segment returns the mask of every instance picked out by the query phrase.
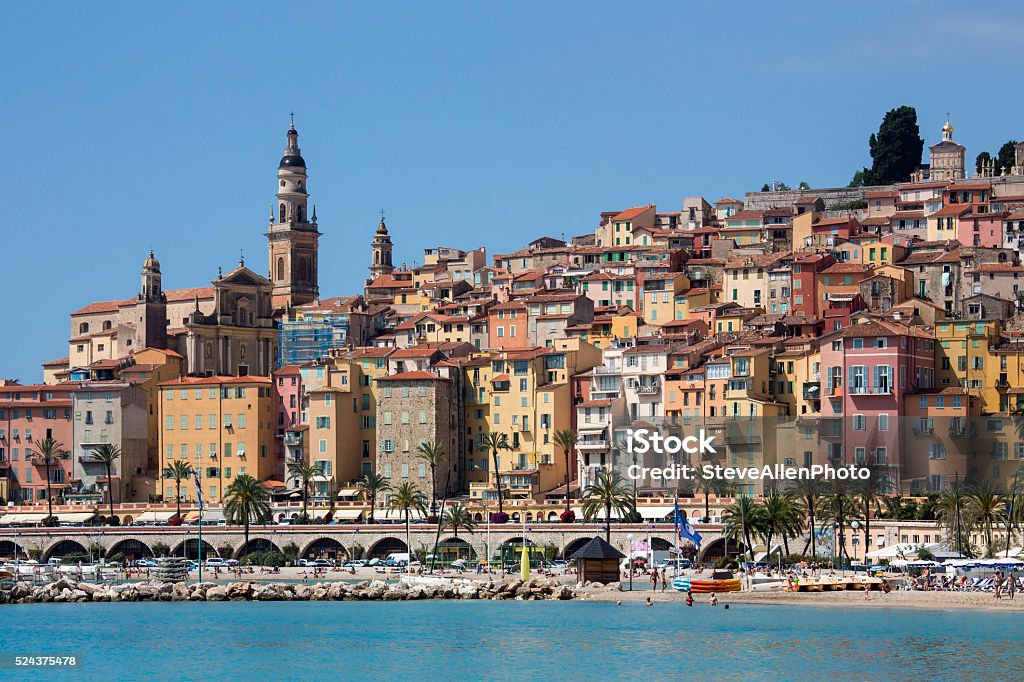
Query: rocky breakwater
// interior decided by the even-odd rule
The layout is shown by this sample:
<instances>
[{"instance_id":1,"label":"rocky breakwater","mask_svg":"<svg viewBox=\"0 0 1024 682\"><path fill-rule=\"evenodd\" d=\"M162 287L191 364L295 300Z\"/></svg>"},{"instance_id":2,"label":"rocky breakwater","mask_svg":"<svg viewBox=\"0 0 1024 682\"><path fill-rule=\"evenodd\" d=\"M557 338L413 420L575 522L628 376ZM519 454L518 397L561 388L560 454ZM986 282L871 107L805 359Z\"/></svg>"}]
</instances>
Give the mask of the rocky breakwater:
<instances>
[{"instance_id":1,"label":"rocky breakwater","mask_svg":"<svg viewBox=\"0 0 1024 682\"><path fill-rule=\"evenodd\" d=\"M533 579L526 581L484 582L465 580L447 582L442 584L412 585L374 581L301 584L246 582L234 582L223 585L207 582L193 584L148 582L102 585L61 579L47 585L33 586L25 582L16 583L8 592L6 602L17 604L40 603L188 601L405 601L430 599L539 600L572 600L578 595L573 587L545 579Z\"/></svg>"}]
</instances>

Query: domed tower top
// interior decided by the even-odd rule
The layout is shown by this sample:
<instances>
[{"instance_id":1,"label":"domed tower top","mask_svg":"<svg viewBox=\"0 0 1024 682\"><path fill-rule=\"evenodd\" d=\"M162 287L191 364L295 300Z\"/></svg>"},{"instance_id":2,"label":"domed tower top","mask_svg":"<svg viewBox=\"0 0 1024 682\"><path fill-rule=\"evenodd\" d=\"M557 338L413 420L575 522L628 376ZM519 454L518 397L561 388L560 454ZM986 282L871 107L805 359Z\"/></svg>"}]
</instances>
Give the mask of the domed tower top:
<instances>
[{"instance_id":1,"label":"domed tower top","mask_svg":"<svg viewBox=\"0 0 1024 682\"><path fill-rule=\"evenodd\" d=\"M306 169L306 165L298 145L298 133L294 125L294 119L292 119L287 135L287 143L281 160L279 164L279 168L289 168L289 167Z\"/></svg>"},{"instance_id":2,"label":"domed tower top","mask_svg":"<svg viewBox=\"0 0 1024 682\"><path fill-rule=\"evenodd\" d=\"M376 232L377 235L388 235L388 231L385 224L384 218L382 217Z\"/></svg>"},{"instance_id":3,"label":"domed tower top","mask_svg":"<svg viewBox=\"0 0 1024 682\"><path fill-rule=\"evenodd\" d=\"M143 271L146 272L160 273L160 262L155 257L152 248L149 252L148 257L144 260L143 267Z\"/></svg>"},{"instance_id":4,"label":"domed tower top","mask_svg":"<svg viewBox=\"0 0 1024 682\"><path fill-rule=\"evenodd\" d=\"M947 116L947 120L942 129L942 137L943 141L952 141L952 136L954 129Z\"/></svg>"}]
</instances>

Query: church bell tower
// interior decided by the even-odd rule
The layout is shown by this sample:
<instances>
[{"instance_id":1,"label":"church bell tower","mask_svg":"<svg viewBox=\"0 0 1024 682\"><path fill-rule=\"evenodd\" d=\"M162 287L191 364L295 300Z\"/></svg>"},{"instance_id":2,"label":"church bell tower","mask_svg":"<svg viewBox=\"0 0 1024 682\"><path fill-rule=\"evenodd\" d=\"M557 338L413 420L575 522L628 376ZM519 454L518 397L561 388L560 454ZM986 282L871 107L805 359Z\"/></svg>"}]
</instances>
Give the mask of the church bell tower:
<instances>
[{"instance_id":1,"label":"church bell tower","mask_svg":"<svg viewBox=\"0 0 1024 682\"><path fill-rule=\"evenodd\" d=\"M278 166L276 204L272 207L268 228L269 276L273 284L271 298L273 307L295 306L309 303L318 298L318 244L319 234L315 206L309 216L308 207L307 168L298 145L298 134L293 121L287 133L287 144Z\"/></svg>"}]
</instances>

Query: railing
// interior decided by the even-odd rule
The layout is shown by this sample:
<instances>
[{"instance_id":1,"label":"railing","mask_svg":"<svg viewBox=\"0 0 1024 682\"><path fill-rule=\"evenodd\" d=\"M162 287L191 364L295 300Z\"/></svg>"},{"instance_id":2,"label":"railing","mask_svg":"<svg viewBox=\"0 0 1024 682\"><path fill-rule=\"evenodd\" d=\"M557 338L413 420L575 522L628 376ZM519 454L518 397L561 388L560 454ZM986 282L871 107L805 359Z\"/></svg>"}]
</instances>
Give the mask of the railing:
<instances>
[{"instance_id":1,"label":"railing","mask_svg":"<svg viewBox=\"0 0 1024 682\"><path fill-rule=\"evenodd\" d=\"M995 388L1000 389L1006 389L1010 387L1009 382L1005 380L997 380L995 383Z\"/></svg>"},{"instance_id":2,"label":"railing","mask_svg":"<svg viewBox=\"0 0 1024 682\"><path fill-rule=\"evenodd\" d=\"M654 384L650 385L637 385L634 387L637 394L654 394L659 392L660 388L659 384Z\"/></svg>"},{"instance_id":3,"label":"railing","mask_svg":"<svg viewBox=\"0 0 1024 682\"><path fill-rule=\"evenodd\" d=\"M915 436L929 436L934 435L934 428L929 426L919 426L913 428L913 432Z\"/></svg>"},{"instance_id":4,"label":"railing","mask_svg":"<svg viewBox=\"0 0 1024 682\"><path fill-rule=\"evenodd\" d=\"M757 444L761 444L762 440L760 436L756 435L738 434L734 434L730 435L726 435L724 441L729 445Z\"/></svg>"},{"instance_id":5,"label":"railing","mask_svg":"<svg viewBox=\"0 0 1024 682\"><path fill-rule=\"evenodd\" d=\"M892 386L855 386L850 388L850 395L891 395L893 391Z\"/></svg>"},{"instance_id":6,"label":"railing","mask_svg":"<svg viewBox=\"0 0 1024 682\"><path fill-rule=\"evenodd\" d=\"M607 448L609 445L609 441L605 440L582 440L577 442L577 449L596 449Z\"/></svg>"},{"instance_id":7,"label":"railing","mask_svg":"<svg viewBox=\"0 0 1024 682\"><path fill-rule=\"evenodd\" d=\"M949 424L948 431L949 435L954 437L966 435L966 426L965 424L953 422Z\"/></svg>"}]
</instances>

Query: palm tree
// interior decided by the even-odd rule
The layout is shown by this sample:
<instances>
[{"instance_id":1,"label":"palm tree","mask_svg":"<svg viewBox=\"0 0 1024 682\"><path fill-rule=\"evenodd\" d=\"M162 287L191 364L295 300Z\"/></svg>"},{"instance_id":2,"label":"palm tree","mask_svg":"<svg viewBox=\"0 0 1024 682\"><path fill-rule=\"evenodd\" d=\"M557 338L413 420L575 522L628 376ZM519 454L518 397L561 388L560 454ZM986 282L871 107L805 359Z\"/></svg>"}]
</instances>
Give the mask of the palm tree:
<instances>
[{"instance_id":1,"label":"palm tree","mask_svg":"<svg viewBox=\"0 0 1024 682\"><path fill-rule=\"evenodd\" d=\"M819 510L821 497L823 490L821 482L814 477L792 481L791 492L799 501L799 509L806 518L809 531L809 544L812 559L816 557L816 516ZM808 545L805 544L804 551L806 552Z\"/></svg>"},{"instance_id":2,"label":"palm tree","mask_svg":"<svg viewBox=\"0 0 1024 682\"><path fill-rule=\"evenodd\" d=\"M51 476L51 469L59 456L63 450L63 446L52 438L47 438L41 441L37 441L38 453L38 458L45 466L46 474L48 512L48 518L53 519L52 505Z\"/></svg>"},{"instance_id":3,"label":"palm tree","mask_svg":"<svg viewBox=\"0 0 1024 682\"><path fill-rule=\"evenodd\" d=\"M986 557L993 557L993 543L992 534L993 526L997 526L1005 521L1006 513L1006 497L996 489L990 481L985 481L971 487L968 491L966 497L966 504L971 514L984 531L986 550Z\"/></svg>"},{"instance_id":4,"label":"palm tree","mask_svg":"<svg viewBox=\"0 0 1024 682\"><path fill-rule=\"evenodd\" d=\"M443 515L442 523L444 528L450 528L453 532L454 537L458 538L459 529L462 528L473 534L476 524L471 514L462 502L454 502Z\"/></svg>"},{"instance_id":5,"label":"palm tree","mask_svg":"<svg viewBox=\"0 0 1024 682\"><path fill-rule=\"evenodd\" d=\"M302 515L303 519L308 522L309 518L307 511L308 507L308 494L309 482L320 475L320 469L311 463L307 463L303 460L299 460L291 463L288 469L289 476L300 480L302 488L302 502L303 500Z\"/></svg>"},{"instance_id":6,"label":"palm tree","mask_svg":"<svg viewBox=\"0 0 1024 682\"><path fill-rule=\"evenodd\" d=\"M742 540L746 547L752 562L755 558L752 537L761 533L764 527L764 509L755 502L753 498L745 495L740 495L737 500L723 510L722 519L728 536Z\"/></svg>"},{"instance_id":7,"label":"palm tree","mask_svg":"<svg viewBox=\"0 0 1024 682\"><path fill-rule=\"evenodd\" d=\"M733 486L727 481L714 478L706 478L698 473L697 477L694 481L694 490L702 493L704 497L705 514L703 520L706 524L710 518L710 504L709 495L714 494L718 497L727 496L733 493Z\"/></svg>"},{"instance_id":8,"label":"palm tree","mask_svg":"<svg viewBox=\"0 0 1024 682\"><path fill-rule=\"evenodd\" d=\"M112 496L113 491L112 468L113 463L121 457L121 449L116 445L109 443L103 443L93 450L92 454L96 461L102 462L105 466L108 492L109 516L108 523L113 525L114 515Z\"/></svg>"},{"instance_id":9,"label":"palm tree","mask_svg":"<svg viewBox=\"0 0 1024 682\"><path fill-rule=\"evenodd\" d=\"M771 552L772 546L771 542L773 537L780 536L783 542L785 554L789 555L788 539L798 534L802 526L801 512L793 497L788 494L781 494L772 490L764 499L761 506L763 511L763 534L768 551Z\"/></svg>"},{"instance_id":10,"label":"palm tree","mask_svg":"<svg viewBox=\"0 0 1024 682\"><path fill-rule=\"evenodd\" d=\"M566 429L558 431L554 434L554 443L563 449L565 457L565 499L566 511L570 511L570 494L569 490L570 480L570 452L574 452L578 439L577 434L571 430Z\"/></svg>"},{"instance_id":11,"label":"palm tree","mask_svg":"<svg viewBox=\"0 0 1024 682\"><path fill-rule=\"evenodd\" d=\"M823 500L822 507L823 516L826 520L835 525L837 529L836 548L837 557L841 565L843 554L849 558L845 545L845 527L852 521L856 519L856 503L845 481L834 480Z\"/></svg>"},{"instance_id":12,"label":"palm tree","mask_svg":"<svg viewBox=\"0 0 1024 682\"><path fill-rule=\"evenodd\" d=\"M582 512L585 520L593 520L602 509L605 513L605 523L606 541L610 543L610 532L612 512L616 512L623 518L630 517L635 513L636 509L630 492L625 486L621 475L617 471L601 470L597 474L594 482L586 487L583 492L584 502Z\"/></svg>"},{"instance_id":13,"label":"palm tree","mask_svg":"<svg viewBox=\"0 0 1024 682\"><path fill-rule=\"evenodd\" d=\"M403 512L406 530L406 544L411 563L413 557L412 553L410 529L410 514L413 509L424 514L426 505L426 496L415 483L406 481L399 485L389 502L389 507Z\"/></svg>"},{"instance_id":14,"label":"palm tree","mask_svg":"<svg viewBox=\"0 0 1024 682\"><path fill-rule=\"evenodd\" d=\"M244 547L248 545L250 525L251 521L264 522L271 515L270 500L270 494L265 485L255 478L248 474L239 474L225 490L224 511L227 522L233 524L240 522L244 524Z\"/></svg>"},{"instance_id":15,"label":"palm tree","mask_svg":"<svg viewBox=\"0 0 1024 682\"><path fill-rule=\"evenodd\" d=\"M438 465L442 464L444 460L448 458L448 453L444 445L438 442L425 442L419 444L416 455L418 459L422 460L430 467L431 487L431 511L437 510L436 497L437 486L436 483L436 469Z\"/></svg>"},{"instance_id":16,"label":"palm tree","mask_svg":"<svg viewBox=\"0 0 1024 682\"><path fill-rule=\"evenodd\" d=\"M506 434L499 432L490 432L484 435L483 443L484 447L491 452L493 460L494 472L498 498L499 514L503 514L503 501L501 491L499 461L498 454L500 450L512 450Z\"/></svg>"},{"instance_id":17,"label":"palm tree","mask_svg":"<svg viewBox=\"0 0 1024 682\"><path fill-rule=\"evenodd\" d=\"M970 543L970 538L976 524L972 509L967 505L966 495L955 490L941 494L936 501L935 507L937 520L941 523L949 540L949 547L966 557L974 557L974 550Z\"/></svg>"},{"instance_id":18,"label":"palm tree","mask_svg":"<svg viewBox=\"0 0 1024 682\"><path fill-rule=\"evenodd\" d=\"M372 523L374 519L374 513L377 497L391 489L389 479L380 474L370 472L366 474L357 482L357 488L370 505L370 508L368 521Z\"/></svg>"},{"instance_id":19,"label":"palm tree","mask_svg":"<svg viewBox=\"0 0 1024 682\"><path fill-rule=\"evenodd\" d=\"M181 517L180 503L181 499L181 484L182 480L187 480L193 473L193 469L190 463L183 460L173 460L163 471L163 477L166 479L174 479L176 488L176 505L177 507L176 516L180 521Z\"/></svg>"},{"instance_id":20,"label":"palm tree","mask_svg":"<svg viewBox=\"0 0 1024 682\"><path fill-rule=\"evenodd\" d=\"M887 467L872 462L863 467L869 470L868 478L857 480L854 484L852 492L857 496L859 504L859 512L864 524L864 541L865 555L868 550L870 539L870 522L872 514L879 515L881 511L879 496L889 492L891 486L886 473Z\"/></svg>"}]
</instances>

